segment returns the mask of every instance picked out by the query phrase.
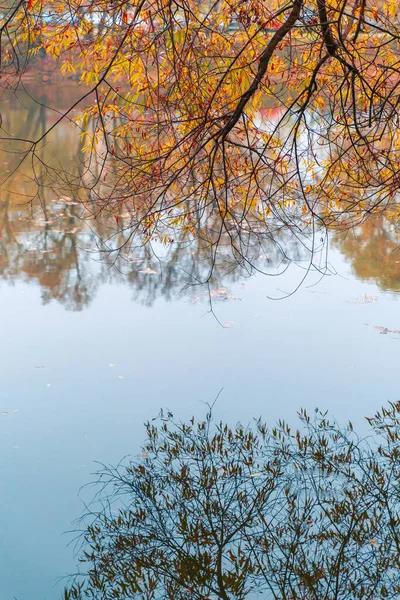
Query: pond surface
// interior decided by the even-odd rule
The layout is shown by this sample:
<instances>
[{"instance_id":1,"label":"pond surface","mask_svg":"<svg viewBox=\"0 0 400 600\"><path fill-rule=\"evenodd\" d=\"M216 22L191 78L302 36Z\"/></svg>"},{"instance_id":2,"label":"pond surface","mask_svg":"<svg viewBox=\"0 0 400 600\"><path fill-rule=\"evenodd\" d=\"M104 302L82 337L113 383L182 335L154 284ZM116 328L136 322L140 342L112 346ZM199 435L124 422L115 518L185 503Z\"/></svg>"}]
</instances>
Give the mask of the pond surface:
<instances>
[{"instance_id":1,"label":"pond surface","mask_svg":"<svg viewBox=\"0 0 400 600\"><path fill-rule=\"evenodd\" d=\"M287 296L299 285L308 263L299 250L296 260L281 277L253 276L245 279L222 262L209 289L185 285L193 280L187 275L203 268L201 249L190 248L159 260L156 253L144 252L115 265L95 253L98 232L80 219L73 200L56 186L44 190L30 203L36 187L24 164L15 172L17 156L4 146L1 158L4 172L11 175L2 185L0 200L0 300L1 304L0 393L0 600L47 600L59 598L64 583L59 578L75 572L71 530L84 508L82 501L90 497L90 490L79 494L81 487L93 480L97 462L112 463L137 452L144 436L143 422L167 407L180 419L202 414L219 393L214 415L230 422L247 422L260 414L271 424L280 417L294 420L299 407L327 409L341 421L352 418L362 430L363 416L372 414L388 400L398 400L400 257L396 228L376 218L346 236L330 240L328 273L323 277L314 270L294 295ZM55 112L37 105L23 92L17 96L4 94L0 106L4 126L15 135L33 135L53 122ZM55 163L66 159L79 160L79 142L69 124L61 123L45 150ZM69 87L36 80L26 86L41 102L65 110L73 95ZM260 258L275 269L272 255Z\"/></svg>"}]
</instances>

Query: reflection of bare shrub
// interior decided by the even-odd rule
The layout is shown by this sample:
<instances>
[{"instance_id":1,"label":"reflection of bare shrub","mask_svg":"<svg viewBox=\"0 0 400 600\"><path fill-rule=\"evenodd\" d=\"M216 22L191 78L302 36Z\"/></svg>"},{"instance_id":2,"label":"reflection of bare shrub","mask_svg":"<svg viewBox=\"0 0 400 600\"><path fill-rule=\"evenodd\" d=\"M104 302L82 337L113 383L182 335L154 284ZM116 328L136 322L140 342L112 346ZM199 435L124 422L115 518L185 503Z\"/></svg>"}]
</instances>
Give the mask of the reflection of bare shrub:
<instances>
[{"instance_id":1,"label":"reflection of bare shrub","mask_svg":"<svg viewBox=\"0 0 400 600\"><path fill-rule=\"evenodd\" d=\"M376 439L358 439L350 423L343 429L319 411L312 420L303 410L300 414L301 430L293 431L283 421L270 431L260 420L252 428L213 423L210 413L203 422L176 423L170 415L157 424L147 423L147 437L141 459L116 468L106 467L99 474L101 508L82 535L81 559L88 567L87 574L75 579L66 593L67 599L156 598L181 599L229 598L242 599L261 592L263 598L315 600L398 598L400 593L399 558L400 554L399 509L400 403L392 404L368 420Z\"/></svg>"}]
</instances>

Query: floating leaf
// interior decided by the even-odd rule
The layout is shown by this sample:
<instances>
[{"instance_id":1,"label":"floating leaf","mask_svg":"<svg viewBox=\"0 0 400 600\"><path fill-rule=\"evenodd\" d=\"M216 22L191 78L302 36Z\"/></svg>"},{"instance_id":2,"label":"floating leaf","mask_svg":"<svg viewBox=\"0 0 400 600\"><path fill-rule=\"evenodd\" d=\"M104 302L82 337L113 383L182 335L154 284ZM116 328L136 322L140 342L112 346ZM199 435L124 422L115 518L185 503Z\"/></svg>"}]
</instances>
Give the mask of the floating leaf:
<instances>
[{"instance_id":1,"label":"floating leaf","mask_svg":"<svg viewBox=\"0 0 400 600\"><path fill-rule=\"evenodd\" d=\"M145 268L147 269L139 270L139 273L145 274L147 275L151 275L156 274L158 273L154 270L150 268Z\"/></svg>"}]
</instances>

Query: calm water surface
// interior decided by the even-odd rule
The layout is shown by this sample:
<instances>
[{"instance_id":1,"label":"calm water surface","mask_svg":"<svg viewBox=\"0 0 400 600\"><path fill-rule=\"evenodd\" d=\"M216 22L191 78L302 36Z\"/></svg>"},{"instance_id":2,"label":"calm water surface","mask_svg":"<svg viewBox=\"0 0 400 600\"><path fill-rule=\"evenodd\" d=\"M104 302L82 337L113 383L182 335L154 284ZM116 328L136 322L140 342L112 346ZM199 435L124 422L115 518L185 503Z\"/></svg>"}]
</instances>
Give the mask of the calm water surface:
<instances>
[{"instance_id":1,"label":"calm water surface","mask_svg":"<svg viewBox=\"0 0 400 600\"><path fill-rule=\"evenodd\" d=\"M379 220L365 224L343 240L331 240L329 252L330 274L322 278L314 272L294 295L282 300L286 293L295 289L306 265L298 249L298 265L292 265L281 278L258 276L243 279L221 260L211 287L214 315L209 312L209 294L201 287L184 288L190 273L199 273L205 266L200 248L169 254L162 263L147 251L113 267L94 252L97 234L78 218L75 204L56 187L45 190L30 204L35 185L24 165L14 173L17 158L4 145L1 157L4 172L11 176L2 186L0 201L0 317L2 340L0 351L0 600L48 600L59 597L64 583L57 579L76 570L71 542L74 519L82 513L85 492L78 496L80 488L92 480L97 461L111 463L138 451L144 433L143 422L167 407L182 418L202 414L223 387L216 406L216 416L233 422L261 415L270 422L282 417L292 420L300 407L329 409L340 420L351 418L362 428L363 416L372 414L383 402L398 399L400 255L396 230ZM5 125L16 137L28 128L33 136L52 122L56 113L36 106L25 94L14 97L4 94L0 107ZM61 124L45 150L56 165L67 155L73 161L79 157L79 141L68 124ZM62 109L72 99L70 88L34 80L28 89L45 103ZM274 254L260 258L274 270Z\"/></svg>"}]
</instances>

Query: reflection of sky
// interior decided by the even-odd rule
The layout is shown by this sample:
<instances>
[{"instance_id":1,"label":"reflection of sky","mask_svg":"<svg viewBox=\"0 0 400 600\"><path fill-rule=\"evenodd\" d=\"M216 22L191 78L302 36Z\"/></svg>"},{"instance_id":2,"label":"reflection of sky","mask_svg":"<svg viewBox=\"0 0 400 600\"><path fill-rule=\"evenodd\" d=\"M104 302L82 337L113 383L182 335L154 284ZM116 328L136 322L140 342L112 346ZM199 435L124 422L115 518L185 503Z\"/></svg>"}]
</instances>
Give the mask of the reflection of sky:
<instances>
[{"instance_id":1,"label":"reflection of sky","mask_svg":"<svg viewBox=\"0 0 400 600\"><path fill-rule=\"evenodd\" d=\"M380 292L374 284L356 281L339 254L333 249L329 258L340 275L324 278L315 288L302 287L292 298L274 302L266 297L280 295L276 288L292 290L301 273L294 267L283 278L275 279L258 276L229 288L240 300L216 301L214 307L220 322L233 326L222 329L211 315L206 315L207 303L191 303L187 297L175 302L156 301L152 309L132 302L129 287L103 285L89 307L81 312L68 312L58 302L42 306L39 287L18 282L12 286L2 283L0 288L2 345L0 351L1 403L0 423L1 515L0 534L0 600L42 600L58 597L58 588L53 588L56 577L73 571L72 548L65 547L71 536L61 536L83 509L77 495L79 488L90 480L96 461L115 462L127 454L136 452L143 437L143 421L156 415L161 407L168 407L180 417L205 414L204 402L211 402L223 386L215 415L233 422L261 415L271 423L281 416L292 420L300 407L328 409L342 421L350 417L361 425L363 415L371 415L381 404L398 398L398 356L400 336L389 333L385 336L366 324L400 329L396 296ZM364 296L377 297L377 301L363 302Z\"/></svg>"}]
</instances>

